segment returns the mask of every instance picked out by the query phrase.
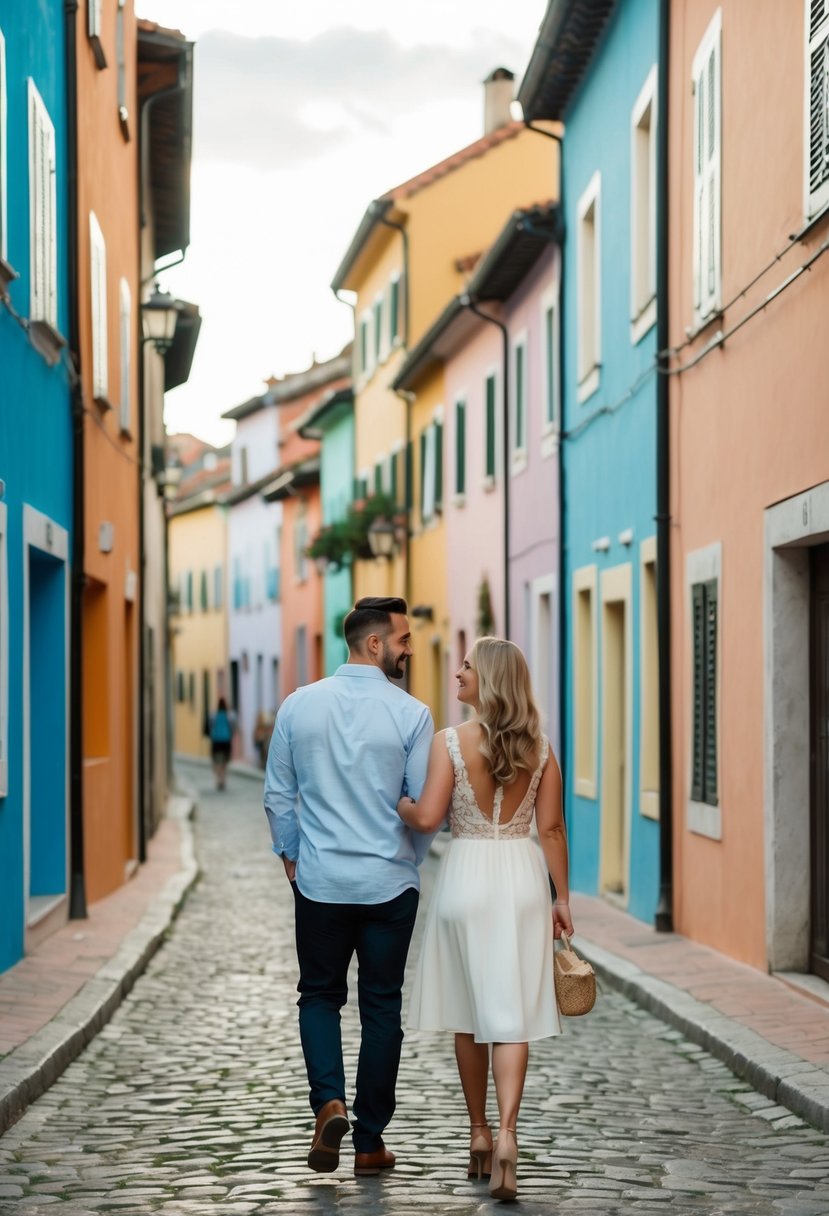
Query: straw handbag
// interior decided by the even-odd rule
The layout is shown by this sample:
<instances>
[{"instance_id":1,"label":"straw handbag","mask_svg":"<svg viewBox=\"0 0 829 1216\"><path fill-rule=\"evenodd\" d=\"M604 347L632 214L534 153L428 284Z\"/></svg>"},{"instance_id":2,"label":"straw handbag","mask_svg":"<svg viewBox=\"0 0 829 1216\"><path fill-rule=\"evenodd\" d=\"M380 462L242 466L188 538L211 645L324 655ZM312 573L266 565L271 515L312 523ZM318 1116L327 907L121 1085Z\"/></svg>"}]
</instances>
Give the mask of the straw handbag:
<instances>
[{"instance_id":1,"label":"straw handbag","mask_svg":"<svg viewBox=\"0 0 829 1216\"><path fill-rule=\"evenodd\" d=\"M586 961L580 958L572 948L568 936L562 932L563 949L556 949L554 953L554 970L555 992L560 1014L568 1016L585 1015L593 1008L596 996L596 978L592 966Z\"/></svg>"}]
</instances>

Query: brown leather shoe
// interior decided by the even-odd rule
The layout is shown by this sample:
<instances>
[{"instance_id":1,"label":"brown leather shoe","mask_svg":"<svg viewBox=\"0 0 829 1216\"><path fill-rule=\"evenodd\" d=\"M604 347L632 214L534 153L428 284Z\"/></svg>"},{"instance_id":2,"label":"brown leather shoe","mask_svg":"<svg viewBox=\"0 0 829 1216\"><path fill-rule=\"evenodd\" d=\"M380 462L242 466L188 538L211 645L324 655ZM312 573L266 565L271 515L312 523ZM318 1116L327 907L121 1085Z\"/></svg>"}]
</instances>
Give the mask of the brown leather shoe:
<instances>
[{"instance_id":1,"label":"brown leather shoe","mask_svg":"<svg viewBox=\"0 0 829 1216\"><path fill-rule=\"evenodd\" d=\"M339 1163L340 1142L350 1127L344 1103L338 1099L332 1099L323 1105L317 1115L313 1143L307 1159L308 1167L317 1172L331 1172L336 1169Z\"/></svg>"},{"instance_id":2,"label":"brown leather shoe","mask_svg":"<svg viewBox=\"0 0 829 1216\"><path fill-rule=\"evenodd\" d=\"M395 1155L381 1144L380 1148L371 1152L355 1152L354 1171L355 1176L369 1176L378 1175L383 1170L390 1169L395 1166Z\"/></svg>"}]
</instances>

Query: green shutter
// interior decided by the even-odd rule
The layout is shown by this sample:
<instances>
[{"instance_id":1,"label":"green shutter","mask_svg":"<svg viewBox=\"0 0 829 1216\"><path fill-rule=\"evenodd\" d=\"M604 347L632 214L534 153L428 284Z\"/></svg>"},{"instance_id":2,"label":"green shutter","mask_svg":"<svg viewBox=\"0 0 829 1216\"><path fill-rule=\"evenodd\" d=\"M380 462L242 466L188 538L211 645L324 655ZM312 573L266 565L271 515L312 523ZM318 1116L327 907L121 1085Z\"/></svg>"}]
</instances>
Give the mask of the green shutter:
<instances>
[{"instance_id":1,"label":"green shutter","mask_svg":"<svg viewBox=\"0 0 829 1216\"><path fill-rule=\"evenodd\" d=\"M382 483L383 479L382 475L383 473L382 460L376 462L374 472L374 493L378 495L382 493L383 486Z\"/></svg>"},{"instance_id":2,"label":"green shutter","mask_svg":"<svg viewBox=\"0 0 829 1216\"><path fill-rule=\"evenodd\" d=\"M391 281L390 288L390 342L393 345L398 336L399 316L399 280L396 279Z\"/></svg>"},{"instance_id":3,"label":"green shutter","mask_svg":"<svg viewBox=\"0 0 829 1216\"><path fill-rule=\"evenodd\" d=\"M456 458L455 467L455 493L462 496L465 492L465 469L466 465L465 442L465 427L466 405L465 401L458 400L455 407L455 438L456 442L455 449Z\"/></svg>"},{"instance_id":4,"label":"green shutter","mask_svg":"<svg viewBox=\"0 0 829 1216\"><path fill-rule=\"evenodd\" d=\"M717 631L718 613L718 586L716 580L711 580L705 586L705 720L704 743L704 781L703 800L710 805L717 805L718 800L717 777Z\"/></svg>"},{"instance_id":5,"label":"green shutter","mask_svg":"<svg viewBox=\"0 0 829 1216\"><path fill-rule=\"evenodd\" d=\"M495 478L495 446L496 420L495 413L496 407L495 376L489 376L486 380L486 476Z\"/></svg>"},{"instance_id":6,"label":"green shutter","mask_svg":"<svg viewBox=\"0 0 829 1216\"><path fill-rule=\"evenodd\" d=\"M545 310L545 347L546 385L546 423L553 425L556 421L555 401L556 395L554 353L554 310L551 306Z\"/></svg>"},{"instance_id":7,"label":"green shutter","mask_svg":"<svg viewBox=\"0 0 829 1216\"><path fill-rule=\"evenodd\" d=\"M208 611L209 604L208 601L208 587L207 574L206 570L201 571L200 584L200 605L203 612Z\"/></svg>"},{"instance_id":8,"label":"green shutter","mask_svg":"<svg viewBox=\"0 0 829 1216\"><path fill-rule=\"evenodd\" d=\"M692 589L693 678L691 799L695 801L702 801L704 784L704 730L705 702L704 677L705 669L704 588L703 584L693 584Z\"/></svg>"},{"instance_id":9,"label":"green shutter","mask_svg":"<svg viewBox=\"0 0 829 1216\"><path fill-rule=\"evenodd\" d=\"M442 513L443 506L443 422L434 422L435 434L435 513Z\"/></svg>"},{"instance_id":10,"label":"green shutter","mask_svg":"<svg viewBox=\"0 0 829 1216\"><path fill-rule=\"evenodd\" d=\"M424 522L425 518L424 512L426 499L426 467L427 435L425 429L420 436L420 510L421 522Z\"/></svg>"},{"instance_id":11,"label":"green shutter","mask_svg":"<svg viewBox=\"0 0 829 1216\"><path fill-rule=\"evenodd\" d=\"M375 361L379 362L382 344L382 319L383 313L382 300L375 302L373 310L374 316L374 351Z\"/></svg>"},{"instance_id":12,"label":"green shutter","mask_svg":"<svg viewBox=\"0 0 829 1216\"><path fill-rule=\"evenodd\" d=\"M368 326L366 320L360 321L360 367L359 369L361 373L366 371L368 364Z\"/></svg>"},{"instance_id":13,"label":"green shutter","mask_svg":"<svg viewBox=\"0 0 829 1216\"><path fill-rule=\"evenodd\" d=\"M523 346L517 346L515 353L515 446L519 450L525 448L526 444L525 434L524 385L525 372L524 365L525 350Z\"/></svg>"},{"instance_id":14,"label":"green shutter","mask_svg":"<svg viewBox=\"0 0 829 1216\"><path fill-rule=\"evenodd\" d=\"M401 454L399 451L391 454L390 458L390 497L396 506L398 502L399 476L399 462Z\"/></svg>"},{"instance_id":15,"label":"green shutter","mask_svg":"<svg viewBox=\"0 0 829 1216\"><path fill-rule=\"evenodd\" d=\"M412 441L408 441L406 446L405 457L405 505L407 512L412 510L414 502L414 483L413 460L413 445Z\"/></svg>"}]
</instances>

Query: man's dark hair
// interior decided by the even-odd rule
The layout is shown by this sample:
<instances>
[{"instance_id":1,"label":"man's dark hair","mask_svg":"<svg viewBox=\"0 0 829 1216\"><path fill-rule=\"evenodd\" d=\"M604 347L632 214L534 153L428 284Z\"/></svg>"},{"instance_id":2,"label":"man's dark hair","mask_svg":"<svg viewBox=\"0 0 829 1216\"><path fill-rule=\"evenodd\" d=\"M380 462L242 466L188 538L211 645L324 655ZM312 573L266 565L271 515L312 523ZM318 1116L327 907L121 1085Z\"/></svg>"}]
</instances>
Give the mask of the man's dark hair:
<instances>
[{"instance_id":1,"label":"man's dark hair","mask_svg":"<svg viewBox=\"0 0 829 1216\"><path fill-rule=\"evenodd\" d=\"M394 597L364 597L355 604L353 609L346 617L344 623L344 634L349 650L352 650L369 635L376 632L385 635L391 630L391 614L407 614L407 605L405 599Z\"/></svg>"}]
</instances>

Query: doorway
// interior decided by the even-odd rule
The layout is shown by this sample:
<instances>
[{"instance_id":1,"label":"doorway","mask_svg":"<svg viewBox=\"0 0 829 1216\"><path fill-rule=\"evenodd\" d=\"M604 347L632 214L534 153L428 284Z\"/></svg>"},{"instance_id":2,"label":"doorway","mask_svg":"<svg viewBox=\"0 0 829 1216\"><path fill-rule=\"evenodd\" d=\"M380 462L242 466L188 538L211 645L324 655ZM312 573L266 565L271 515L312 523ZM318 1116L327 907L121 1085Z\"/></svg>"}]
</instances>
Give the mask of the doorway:
<instances>
[{"instance_id":1,"label":"doorway","mask_svg":"<svg viewBox=\"0 0 829 1216\"><path fill-rule=\"evenodd\" d=\"M601 583L602 607L601 658L602 732L601 765L601 810L599 891L622 906L627 906L628 888L630 816L632 690L631 685L631 568L627 565L603 572Z\"/></svg>"},{"instance_id":2,"label":"doorway","mask_svg":"<svg viewBox=\"0 0 829 1216\"><path fill-rule=\"evenodd\" d=\"M810 825L811 859L811 904L810 971L829 982L829 545L825 544L811 549L810 610Z\"/></svg>"}]
</instances>

